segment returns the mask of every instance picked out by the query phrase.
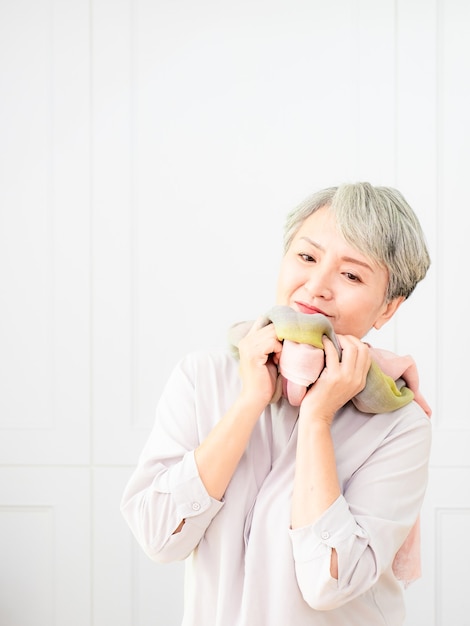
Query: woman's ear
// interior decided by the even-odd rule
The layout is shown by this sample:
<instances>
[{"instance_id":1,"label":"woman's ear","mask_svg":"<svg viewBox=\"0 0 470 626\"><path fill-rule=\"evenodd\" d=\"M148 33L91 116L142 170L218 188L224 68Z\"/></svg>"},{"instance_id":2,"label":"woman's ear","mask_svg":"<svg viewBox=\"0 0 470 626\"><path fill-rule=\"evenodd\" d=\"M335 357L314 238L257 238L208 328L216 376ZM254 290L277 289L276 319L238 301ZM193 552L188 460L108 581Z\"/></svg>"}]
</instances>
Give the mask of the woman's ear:
<instances>
[{"instance_id":1,"label":"woman's ear","mask_svg":"<svg viewBox=\"0 0 470 626\"><path fill-rule=\"evenodd\" d=\"M373 327L378 330L387 322L391 319L398 309L400 305L404 302L405 298L404 296L400 296L386 303L382 312L374 323Z\"/></svg>"}]
</instances>

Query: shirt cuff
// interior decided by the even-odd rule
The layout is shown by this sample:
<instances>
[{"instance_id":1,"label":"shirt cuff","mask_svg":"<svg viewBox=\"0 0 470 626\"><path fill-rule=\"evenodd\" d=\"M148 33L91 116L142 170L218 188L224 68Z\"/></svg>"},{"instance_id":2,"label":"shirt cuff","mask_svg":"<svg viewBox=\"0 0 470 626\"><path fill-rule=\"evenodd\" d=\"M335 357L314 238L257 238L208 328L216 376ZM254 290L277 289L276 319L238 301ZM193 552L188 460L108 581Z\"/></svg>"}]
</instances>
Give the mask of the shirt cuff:
<instances>
[{"instance_id":1,"label":"shirt cuff","mask_svg":"<svg viewBox=\"0 0 470 626\"><path fill-rule=\"evenodd\" d=\"M323 555L326 549L334 548L352 535L365 536L364 532L357 524L354 518L350 512L349 507L343 495L340 495L335 501L323 514L320 518L310 525L291 530L290 533L293 549L294 559L298 562L305 562Z\"/></svg>"},{"instance_id":2,"label":"shirt cuff","mask_svg":"<svg viewBox=\"0 0 470 626\"><path fill-rule=\"evenodd\" d=\"M189 451L179 463L169 468L165 474L156 477L153 483L153 488L157 491L163 493L171 493L176 509L178 517L182 519L190 518L204 513L210 508L214 509L213 515L223 506L223 502L216 500L209 495L199 475L198 469L195 460L194 451Z\"/></svg>"}]
</instances>

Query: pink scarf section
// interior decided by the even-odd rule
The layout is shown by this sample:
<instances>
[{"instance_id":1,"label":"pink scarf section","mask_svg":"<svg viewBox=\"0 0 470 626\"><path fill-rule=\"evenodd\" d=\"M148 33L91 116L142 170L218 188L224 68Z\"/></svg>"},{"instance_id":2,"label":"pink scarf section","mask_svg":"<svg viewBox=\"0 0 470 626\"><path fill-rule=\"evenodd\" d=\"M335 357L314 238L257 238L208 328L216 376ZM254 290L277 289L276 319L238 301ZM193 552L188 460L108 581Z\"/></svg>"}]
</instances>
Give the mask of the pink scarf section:
<instances>
[{"instance_id":1,"label":"pink scarf section","mask_svg":"<svg viewBox=\"0 0 470 626\"><path fill-rule=\"evenodd\" d=\"M416 365L411 356L398 356L388 350L376 349L371 347L372 357L378 364L384 372L395 380L402 378L408 387L413 391L414 399L424 411L429 418L431 417L431 409L419 390L419 378ZM395 556L392 567L395 577L404 583L405 588L411 583L421 577L421 560L420 521L419 516L405 541Z\"/></svg>"}]
</instances>

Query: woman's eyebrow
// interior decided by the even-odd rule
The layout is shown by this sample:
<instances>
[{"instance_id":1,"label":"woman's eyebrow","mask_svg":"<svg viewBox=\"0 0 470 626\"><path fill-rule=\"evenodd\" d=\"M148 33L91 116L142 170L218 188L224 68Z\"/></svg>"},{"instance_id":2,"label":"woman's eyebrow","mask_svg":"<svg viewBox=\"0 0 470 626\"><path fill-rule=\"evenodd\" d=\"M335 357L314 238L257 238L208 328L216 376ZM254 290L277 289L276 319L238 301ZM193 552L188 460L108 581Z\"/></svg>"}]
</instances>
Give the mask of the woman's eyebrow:
<instances>
[{"instance_id":1,"label":"woman's eyebrow","mask_svg":"<svg viewBox=\"0 0 470 626\"><path fill-rule=\"evenodd\" d=\"M344 261L353 263L361 266L369 270L369 271L373 271L372 267L366 262L361 260L354 257L344 256L340 258ZM313 240L307 236L300 237L314 247L322 251L326 251L325 250L324 246Z\"/></svg>"},{"instance_id":2,"label":"woman's eyebrow","mask_svg":"<svg viewBox=\"0 0 470 626\"><path fill-rule=\"evenodd\" d=\"M326 249L318 243L306 236L303 236L299 239L302 239L306 241L313 246L318 249L322 251L323 251Z\"/></svg>"},{"instance_id":3,"label":"woman's eyebrow","mask_svg":"<svg viewBox=\"0 0 470 626\"><path fill-rule=\"evenodd\" d=\"M351 262L355 264L359 265L372 272L374 270L373 269L369 264L354 257L350 257L346 256L345 257L341 257L343 261Z\"/></svg>"}]
</instances>

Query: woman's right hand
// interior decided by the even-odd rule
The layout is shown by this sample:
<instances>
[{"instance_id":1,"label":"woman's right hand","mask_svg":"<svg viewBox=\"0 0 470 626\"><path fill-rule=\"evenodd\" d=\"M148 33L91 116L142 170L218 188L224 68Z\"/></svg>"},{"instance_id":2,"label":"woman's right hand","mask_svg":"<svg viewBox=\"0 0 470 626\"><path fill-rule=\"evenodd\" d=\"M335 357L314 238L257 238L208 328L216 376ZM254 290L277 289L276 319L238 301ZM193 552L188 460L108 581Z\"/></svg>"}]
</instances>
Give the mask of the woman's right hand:
<instances>
[{"instance_id":1,"label":"woman's right hand","mask_svg":"<svg viewBox=\"0 0 470 626\"><path fill-rule=\"evenodd\" d=\"M195 459L201 479L211 497L221 500L251 437L254 428L263 410L269 403L274 393L277 379L277 365L283 344L277 339L273 324L265 325L264 317L260 317L253 325L245 337L238 342L240 361L239 371L242 382L242 391L234 403L216 424L205 439L195 450Z\"/></svg>"},{"instance_id":2,"label":"woman's right hand","mask_svg":"<svg viewBox=\"0 0 470 626\"><path fill-rule=\"evenodd\" d=\"M239 343L240 365L240 374L242 381L242 395L254 403L259 403L263 408L269 404L275 390L278 373L277 367L282 349L282 343L277 338L273 324L264 325L266 319L262 316L256 320L248 333Z\"/></svg>"}]
</instances>

